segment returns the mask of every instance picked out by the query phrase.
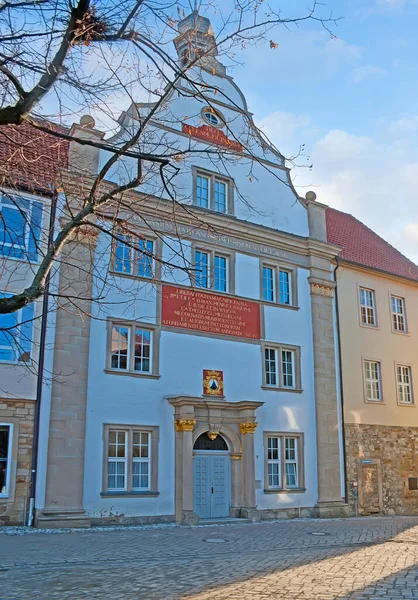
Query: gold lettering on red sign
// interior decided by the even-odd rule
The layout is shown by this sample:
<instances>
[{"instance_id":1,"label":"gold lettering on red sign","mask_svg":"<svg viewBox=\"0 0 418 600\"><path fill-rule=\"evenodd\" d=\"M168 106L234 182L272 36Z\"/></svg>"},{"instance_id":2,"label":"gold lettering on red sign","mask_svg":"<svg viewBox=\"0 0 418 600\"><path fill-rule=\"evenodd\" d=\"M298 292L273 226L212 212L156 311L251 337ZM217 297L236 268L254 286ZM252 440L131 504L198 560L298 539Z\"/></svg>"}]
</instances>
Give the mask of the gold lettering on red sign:
<instances>
[{"instance_id":1,"label":"gold lettering on red sign","mask_svg":"<svg viewBox=\"0 0 418 600\"><path fill-rule=\"evenodd\" d=\"M200 126L198 128L182 123L182 132L190 136L218 145L222 146L241 153L243 150L242 146L238 141L230 140L222 130L205 125Z\"/></svg>"}]
</instances>

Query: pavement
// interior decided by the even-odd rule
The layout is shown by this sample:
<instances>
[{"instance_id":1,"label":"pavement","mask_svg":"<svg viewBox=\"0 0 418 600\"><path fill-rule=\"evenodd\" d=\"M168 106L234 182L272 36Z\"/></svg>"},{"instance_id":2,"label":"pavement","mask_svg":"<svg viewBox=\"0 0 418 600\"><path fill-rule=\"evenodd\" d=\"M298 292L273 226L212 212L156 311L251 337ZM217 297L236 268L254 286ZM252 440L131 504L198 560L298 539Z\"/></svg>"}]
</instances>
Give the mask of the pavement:
<instances>
[{"instance_id":1,"label":"pavement","mask_svg":"<svg viewBox=\"0 0 418 600\"><path fill-rule=\"evenodd\" d=\"M0 529L0 599L39 600L51 599L162 600L285 600L418 599L418 517L375 517L371 518L336 520L297 520L195 527L160 526L41 532L6 528Z\"/></svg>"}]
</instances>

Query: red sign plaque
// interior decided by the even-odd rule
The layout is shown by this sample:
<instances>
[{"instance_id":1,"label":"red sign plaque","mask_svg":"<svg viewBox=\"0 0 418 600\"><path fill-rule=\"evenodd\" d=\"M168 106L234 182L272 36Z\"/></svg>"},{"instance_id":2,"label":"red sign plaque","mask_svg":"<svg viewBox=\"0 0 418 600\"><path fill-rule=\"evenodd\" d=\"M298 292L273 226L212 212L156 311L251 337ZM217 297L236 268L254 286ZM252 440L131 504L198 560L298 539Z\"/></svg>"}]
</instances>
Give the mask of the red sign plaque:
<instances>
[{"instance_id":1,"label":"red sign plaque","mask_svg":"<svg viewBox=\"0 0 418 600\"><path fill-rule=\"evenodd\" d=\"M195 127L184 123L182 123L182 132L195 138L197 138L213 144L219 145L241 153L243 149L242 145L237 141L229 139L225 133L221 130L207 125L203 125L199 127Z\"/></svg>"},{"instance_id":2,"label":"red sign plaque","mask_svg":"<svg viewBox=\"0 0 418 600\"><path fill-rule=\"evenodd\" d=\"M226 336L256 340L260 339L260 308L258 303L234 298L223 295L199 291L167 285L162 285L162 325L216 334Z\"/></svg>"}]
</instances>

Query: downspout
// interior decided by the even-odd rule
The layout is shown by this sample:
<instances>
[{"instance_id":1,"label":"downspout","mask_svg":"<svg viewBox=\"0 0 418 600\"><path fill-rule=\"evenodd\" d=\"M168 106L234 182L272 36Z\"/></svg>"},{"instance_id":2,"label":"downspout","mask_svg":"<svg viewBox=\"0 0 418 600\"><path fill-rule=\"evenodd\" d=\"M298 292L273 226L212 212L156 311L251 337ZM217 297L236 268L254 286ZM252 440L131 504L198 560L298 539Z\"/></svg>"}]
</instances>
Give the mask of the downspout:
<instances>
[{"instance_id":1,"label":"downspout","mask_svg":"<svg viewBox=\"0 0 418 600\"><path fill-rule=\"evenodd\" d=\"M346 441L345 436L344 406L343 377L342 364L341 341L340 331L339 310L338 295L337 274L337 270L339 267L339 260L336 256L336 266L333 272L333 277L336 284L335 291L335 308L336 314L337 336L338 352L339 374L340 388L341 410L342 443L343 447L344 482L345 503L348 503L348 494L347 471Z\"/></svg>"},{"instance_id":2,"label":"downspout","mask_svg":"<svg viewBox=\"0 0 418 600\"><path fill-rule=\"evenodd\" d=\"M31 480L28 522L29 527L34 525L35 497L36 495L37 471L37 467L39 446L39 438L40 418L42 395L45 354L45 347L47 327L49 298L50 276L50 271L46 278L42 305L41 328L40 334L38 368L35 407L31 471ZM51 200L51 206L48 237L48 250L53 242L58 195L58 191L54 189Z\"/></svg>"}]
</instances>

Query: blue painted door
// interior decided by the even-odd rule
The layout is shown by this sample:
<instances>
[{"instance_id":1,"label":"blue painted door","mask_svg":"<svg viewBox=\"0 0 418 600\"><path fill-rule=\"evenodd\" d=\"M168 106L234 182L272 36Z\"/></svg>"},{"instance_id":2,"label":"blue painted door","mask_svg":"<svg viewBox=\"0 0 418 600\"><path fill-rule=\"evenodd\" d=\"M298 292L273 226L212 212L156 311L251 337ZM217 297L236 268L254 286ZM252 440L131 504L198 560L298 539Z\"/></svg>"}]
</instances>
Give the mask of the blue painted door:
<instances>
[{"instance_id":1,"label":"blue painted door","mask_svg":"<svg viewBox=\"0 0 418 600\"><path fill-rule=\"evenodd\" d=\"M228 455L222 455L211 452L208 453L196 454L194 458L194 509L197 515L201 518L220 518L229 516L230 492L230 468L229 470L230 459Z\"/></svg>"}]
</instances>

